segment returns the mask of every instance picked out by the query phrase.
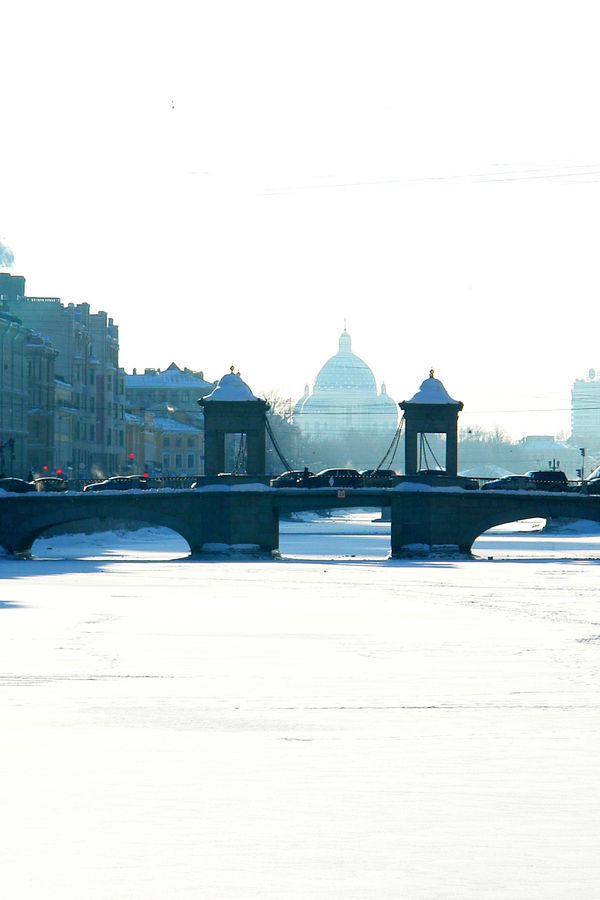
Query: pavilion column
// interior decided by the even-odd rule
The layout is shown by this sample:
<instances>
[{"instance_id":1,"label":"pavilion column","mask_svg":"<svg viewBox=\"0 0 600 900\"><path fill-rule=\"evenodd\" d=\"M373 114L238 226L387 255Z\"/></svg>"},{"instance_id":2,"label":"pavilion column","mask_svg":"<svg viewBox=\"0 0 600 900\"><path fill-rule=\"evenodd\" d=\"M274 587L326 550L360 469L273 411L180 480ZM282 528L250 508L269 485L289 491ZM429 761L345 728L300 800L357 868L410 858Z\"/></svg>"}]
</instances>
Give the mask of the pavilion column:
<instances>
[{"instance_id":1,"label":"pavilion column","mask_svg":"<svg viewBox=\"0 0 600 900\"><path fill-rule=\"evenodd\" d=\"M446 432L446 474L456 476L458 471L458 451L457 428Z\"/></svg>"},{"instance_id":2,"label":"pavilion column","mask_svg":"<svg viewBox=\"0 0 600 900\"><path fill-rule=\"evenodd\" d=\"M416 474L418 470L418 431L413 421L406 421L405 426L405 470L406 474Z\"/></svg>"}]
</instances>

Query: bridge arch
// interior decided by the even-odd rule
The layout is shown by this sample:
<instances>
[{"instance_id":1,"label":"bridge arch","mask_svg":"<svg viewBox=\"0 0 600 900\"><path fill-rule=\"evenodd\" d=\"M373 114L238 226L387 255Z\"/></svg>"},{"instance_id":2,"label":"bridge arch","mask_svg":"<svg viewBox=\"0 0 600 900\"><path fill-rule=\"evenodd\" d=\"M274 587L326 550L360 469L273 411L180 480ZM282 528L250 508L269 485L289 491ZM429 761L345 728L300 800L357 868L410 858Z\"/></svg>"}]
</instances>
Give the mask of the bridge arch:
<instances>
[{"instance_id":1,"label":"bridge arch","mask_svg":"<svg viewBox=\"0 0 600 900\"><path fill-rule=\"evenodd\" d=\"M151 529L160 528L160 533L156 533L152 544L162 559L165 551L171 551L174 558L185 556L191 553L191 547L183 534L163 523L147 521L142 518L130 519L122 517L114 520L84 519L38 529L34 535L29 535L25 543L29 545L27 549L17 551L19 555L30 556L34 558L46 557L51 549L58 552L58 556L85 556L118 553L120 548L129 550L128 555L133 555L137 544L147 552L151 538ZM103 539L97 540L100 535L104 535Z\"/></svg>"},{"instance_id":2,"label":"bridge arch","mask_svg":"<svg viewBox=\"0 0 600 900\"><path fill-rule=\"evenodd\" d=\"M33 517L20 521L13 530L9 541L4 540L5 549L19 555L27 555L31 553L32 546L37 539L52 533L76 533L77 526L88 527L93 524L95 532L117 529L120 522L133 522L148 526L166 527L185 540L192 551L194 539L194 532L189 523L180 516L170 515L163 510L156 510L148 506L143 509L134 506L130 507L121 503L118 509L107 515L85 507L74 507L68 510L48 504L42 515Z\"/></svg>"},{"instance_id":3,"label":"bridge arch","mask_svg":"<svg viewBox=\"0 0 600 900\"><path fill-rule=\"evenodd\" d=\"M484 511L472 519L465 519L459 528L458 543L461 549L470 553L476 540L491 528L529 519L538 518L547 520L559 518L567 518L600 523L600 502L596 508L592 507L579 512L575 509L571 510L557 509L553 510L549 509L548 502L541 501L539 505L532 503L525 512L521 506L512 507L508 503L504 509L484 512Z\"/></svg>"}]
</instances>

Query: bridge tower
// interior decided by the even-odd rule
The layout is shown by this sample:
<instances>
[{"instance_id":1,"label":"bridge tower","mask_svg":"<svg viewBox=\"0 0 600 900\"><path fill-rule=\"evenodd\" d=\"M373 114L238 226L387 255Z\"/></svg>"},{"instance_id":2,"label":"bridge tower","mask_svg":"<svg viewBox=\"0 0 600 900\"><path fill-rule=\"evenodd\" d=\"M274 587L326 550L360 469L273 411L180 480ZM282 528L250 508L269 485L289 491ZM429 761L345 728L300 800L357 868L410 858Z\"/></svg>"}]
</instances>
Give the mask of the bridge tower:
<instances>
[{"instance_id":1,"label":"bridge tower","mask_svg":"<svg viewBox=\"0 0 600 900\"><path fill-rule=\"evenodd\" d=\"M457 426L458 414L463 408L463 403L450 397L441 381L435 378L433 368L429 374L429 378L422 382L418 391L410 400L399 403L400 408L404 411L405 425L405 474L416 474L418 470L418 435L437 433L446 435L446 456L444 470L446 474L456 476L458 467L458 447Z\"/></svg>"},{"instance_id":2,"label":"bridge tower","mask_svg":"<svg viewBox=\"0 0 600 900\"><path fill-rule=\"evenodd\" d=\"M230 373L221 378L216 388L208 395L199 399L198 404L203 408L205 436L205 475L217 475L225 470L225 435L230 434L244 434L246 438L247 460L247 475L265 475L265 459L266 439L265 414L270 405L265 400L255 397L252 392L232 366Z\"/></svg>"}]
</instances>

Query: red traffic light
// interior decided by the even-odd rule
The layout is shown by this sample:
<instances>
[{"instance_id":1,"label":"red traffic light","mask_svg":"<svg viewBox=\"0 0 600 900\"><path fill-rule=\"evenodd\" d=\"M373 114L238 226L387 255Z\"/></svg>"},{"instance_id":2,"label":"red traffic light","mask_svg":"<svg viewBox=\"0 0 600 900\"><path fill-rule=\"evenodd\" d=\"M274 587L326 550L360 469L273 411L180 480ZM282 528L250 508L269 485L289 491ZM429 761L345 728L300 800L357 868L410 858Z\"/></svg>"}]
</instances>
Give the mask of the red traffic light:
<instances>
[{"instance_id":1,"label":"red traffic light","mask_svg":"<svg viewBox=\"0 0 600 900\"><path fill-rule=\"evenodd\" d=\"M46 465L43 466L43 471L47 471L48 470L48 466Z\"/></svg>"},{"instance_id":2,"label":"red traffic light","mask_svg":"<svg viewBox=\"0 0 600 900\"><path fill-rule=\"evenodd\" d=\"M134 459L134 453L130 453L129 455L129 459L132 460Z\"/></svg>"},{"instance_id":3,"label":"red traffic light","mask_svg":"<svg viewBox=\"0 0 600 900\"><path fill-rule=\"evenodd\" d=\"M56 474L59 476L62 475L62 468L61 470L60 468L56 470Z\"/></svg>"}]
</instances>

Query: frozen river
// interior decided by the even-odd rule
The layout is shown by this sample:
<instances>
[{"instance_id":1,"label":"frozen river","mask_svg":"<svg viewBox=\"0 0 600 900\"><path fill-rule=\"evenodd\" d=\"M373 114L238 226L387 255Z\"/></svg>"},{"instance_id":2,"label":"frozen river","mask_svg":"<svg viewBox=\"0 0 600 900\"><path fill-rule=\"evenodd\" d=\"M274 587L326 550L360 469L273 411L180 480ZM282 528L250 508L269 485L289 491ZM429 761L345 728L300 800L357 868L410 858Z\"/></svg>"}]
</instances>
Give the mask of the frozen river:
<instances>
[{"instance_id":1,"label":"frozen river","mask_svg":"<svg viewBox=\"0 0 600 900\"><path fill-rule=\"evenodd\" d=\"M389 525L366 513L282 524L281 560L187 560L187 545L170 532L57 537L36 542L33 561L0 560L0 737L2 830L0 880L6 898L76 898L82 900L201 898L374 898L590 898L599 898L600 599L600 533L595 525L544 535L535 522L488 532L473 548L479 560L389 561Z\"/></svg>"}]
</instances>

